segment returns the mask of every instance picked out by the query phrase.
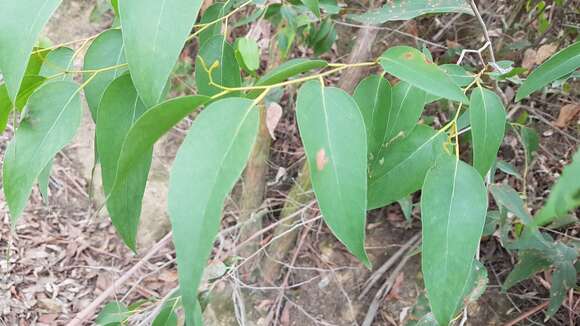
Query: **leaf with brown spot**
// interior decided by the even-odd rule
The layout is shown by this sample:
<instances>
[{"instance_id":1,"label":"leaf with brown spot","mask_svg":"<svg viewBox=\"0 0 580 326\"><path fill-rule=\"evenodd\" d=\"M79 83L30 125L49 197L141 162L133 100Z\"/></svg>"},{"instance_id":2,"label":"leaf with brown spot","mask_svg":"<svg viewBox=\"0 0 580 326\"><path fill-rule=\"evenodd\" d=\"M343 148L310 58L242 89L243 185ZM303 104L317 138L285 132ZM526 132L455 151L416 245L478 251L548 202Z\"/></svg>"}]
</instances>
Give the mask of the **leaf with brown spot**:
<instances>
[{"instance_id":1,"label":"leaf with brown spot","mask_svg":"<svg viewBox=\"0 0 580 326\"><path fill-rule=\"evenodd\" d=\"M327 157L324 149L322 148L317 152L316 157L316 161L317 169L318 171L322 171L328 162L328 158Z\"/></svg>"},{"instance_id":2,"label":"leaf with brown spot","mask_svg":"<svg viewBox=\"0 0 580 326\"><path fill-rule=\"evenodd\" d=\"M554 124L555 127L561 128L565 128L570 125L573 121L578 119L580 116L580 104L573 103L575 104L570 104L563 106L560 110L559 115L557 120Z\"/></svg>"}]
</instances>

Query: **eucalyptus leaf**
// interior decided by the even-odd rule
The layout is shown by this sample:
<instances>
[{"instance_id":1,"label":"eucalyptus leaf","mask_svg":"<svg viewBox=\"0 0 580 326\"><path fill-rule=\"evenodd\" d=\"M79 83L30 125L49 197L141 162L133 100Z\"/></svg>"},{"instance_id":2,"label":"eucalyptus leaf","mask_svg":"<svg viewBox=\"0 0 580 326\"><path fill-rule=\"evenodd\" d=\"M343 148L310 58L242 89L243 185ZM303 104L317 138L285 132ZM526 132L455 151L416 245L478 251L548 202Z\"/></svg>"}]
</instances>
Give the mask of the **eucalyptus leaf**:
<instances>
[{"instance_id":1,"label":"eucalyptus leaf","mask_svg":"<svg viewBox=\"0 0 580 326\"><path fill-rule=\"evenodd\" d=\"M237 38L235 45L235 56L237 60L241 67L243 67L245 71L252 73L258 69L260 65L260 50L257 43L253 40L247 37Z\"/></svg>"},{"instance_id":2,"label":"eucalyptus leaf","mask_svg":"<svg viewBox=\"0 0 580 326\"><path fill-rule=\"evenodd\" d=\"M481 87L477 87L472 93L469 107L473 152L473 166L479 171L482 176L486 175L493 165L496 159L498 151L503 139L505 133L506 113L502 102L498 95L491 91Z\"/></svg>"},{"instance_id":3,"label":"eucalyptus leaf","mask_svg":"<svg viewBox=\"0 0 580 326\"><path fill-rule=\"evenodd\" d=\"M209 70L214 63L217 67L212 70L211 77L214 83L226 87L237 87L241 86L241 81L240 68L235 58L234 48L225 40L224 36L219 35L212 37L205 42L200 50L196 59L195 79L199 95L213 96L223 91L223 89L210 84ZM234 92L229 95L235 95Z\"/></svg>"},{"instance_id":4,"label":"eucalyptus leaf","mask_svg":"<svg viewBox=\"0 0 580 326\"><path fill-rule=\"evenodd\" d=\"M558 52L533 71L519 88L516 94L516 101L519 101L554 81L580 68L580 41L579 41Z\"/></svg>"},{"instance_id":5,"label":"eucalyptus leaf","mask_svg":"<svg viewBox=\"0 0 580 326\"><path fill-rule=\"evenodd\" d=\"M408 83L404 82L400 82L393 87L392 96L393 99L391 108L388 112L387 119L387 125L384 137L384 142L391 142L394 138L408 135L416 125L424 109L426 93L420 89L414 87Z\"/></svg>"},{"instance_id":6,"label":"eucalyptus leaf","mask_svg":"<svg viewBox=\"0 0 580 326\"><path fill-rule=\"evenodd\" d=\"M55 49L48 53L39 72L39 75L46 78L52 77L64 73L71 68L72 64L73 56L74 52L71 48L63 47ZM72 79L72 76L63 75L50 80L59 80Z\"/></svg>"},{"instance_id":7,"label":"eucalyptus leaf","mask_svg":"<svg viewBox=\"0 0 580 326\"><path fill-rule=\"evenodd\" d=\"M14 103L21 86L29 60L31 53L41 31L61 2L61 0L41 0L11 1L0 1L0 46L0 69L7 87L8 95L12 102Z\"/></svg>"},{"instance_id":8,"label":"eucalyptus leaf","mask_svg":"<svg viewBox=\"0 0 580 326\"><path fill-rule=\"evenodd\" d=\"M81 105L78 87L75 83L68 81L58 81L41 86L29 99L26 113L12 140L8 145L4 159L3 172L3 188L13 224L20 216L30 195L33 185L42 171L53 157L73 138L80 123L81 117Z\"/></svg>"},{"instance_id":9,"label":"eucalyptus leaf","mask_svg":"<svg viewBox=\"0 0 580 326\"><path fill-rule=\"evenodd\" d=\"M135 86L146 107L153 106L161 101L167 82L198 15L199 10L202 4L201 0L142 0L138 1L119 1L119 10L127 63Z\"/></svg>"},{"instance_id":10,"label":"eucalyptus leaf","mask_svg":"<svg viewBox=\"0 0 580 326\"><path fill-rule=\"evenodd\" d=\"M341 89L323 86L320 81L309 81L302 86L298 93L296 111L299 130L304 146L310 170L313 188L325 221L336 236L362 263L371 267L364 247L365 236L367 190L367 147L364 120L355 101Z\"/></svg>"},{"instance_id":11,"label":"eucalyptus leaf","mask_svg":"<svg viewBox=\"0 0 580 326\"><path fill-rule=\"evenodd\" d=\"M523 223L527 225L531 223L531 216L526 208L524 203L520 196L514 189L507 185L501 184L494 184L489 187L492 194L495 200L498 205L504 207L509 211L514 214L523 221Z\"/></svg>"},{"instance_id":12,"label":"eucalyptus leaf","mask_svg":"<svg viewBox=\"0 0 580 326\"><path fill-rule=\"evenodd\" d=\"M481 175L471 166L451 156L443 155L438 160L435 165L427 174L422 190L421 202L422 222L422 269L432 311L440 325L447 325L455 316L462 303L463 298L468 289L475 256L483 230L487 208L487 193Z\"/></svg>"},{"instance_id":13,"label":"eucalyptus leaf","mask_svg":"<svg viewBox=\"0 0 580 326\"><path fill-rule=\"evenodd\" d=\"M472 10L465 0L393 0L386 3L382 8L372 9L362 14L354 15L350 15L349 18L361 23L372 25L376 25L391 21L398 21L409 20L426 14L454 12L459 13L473 14Z\"/></svg>"},{"instance_id":14,"label":"eucalyptus leaf","mask_svg":"<svg viewBox=\"0 0 580 326\"><path fill-rule=\"evenodd\" d=\"M219 228L224 200L240 176L249 157L258 131L259 114L252 100L238 98L225 98L212 103L197 117L178 152L171 171L168 202L173 232L173 239L176 250L181 296L186 317L186 325L196 325L195 320L197 302L197 290L208 258L213 247L213 242Z\"/></svg>"},{"instance_id":15,"label":"eucalyptus leaf","mask_svg":"<svg viewBox=\"0 0 580 326\"><path fill-rule=\"evenodd\" d=\"M467 98L459 86L438 66L431 61L420 51L414 48L407 46L395 46L384 52L379 59L379 61L385 71L402 80L431 94L459 102L467 102Z\"/></svg>"},{"instance_id":16,"label":"eucalyptus leaf","mask_svg":"<svg viewBox=\"0 0 580 326\"><path fill-rule=\"evenodd\" d=\"M320 17L320 5L319 0L302 0L302 1L307 8L317 17Z\"/></svg>"},{"instance_id":17,"label":"eucalyptus leaf","mask_svg":"<svg viewBox=\"0 0 580 326\"><path fill-rule=\"evenodd\" d=\"M117 173L117 167L123 143L129 130L136 120L145 112L146 108L140 99L129 74L124 74L111 82L103 94L98 110L96 133L96 139L97 149L101 165L103 186L104 191L107 198L106 204L112 223L124 241L132 250L136 250L136 236L140 218L142 202L152 157L152 148L148 148L129 170L125 179L115 185L115 180Z\"/></svg>"},{"instance_id":18,"label":"eucalyptus leaf","mask_svg":"<svg viewBox=\"0 0 580 326\"><path fill-rule=\"evenodd\" d=\"M221 2L216 2L207 8L203 14L200 20L200 24L207 24L213 22L218 19L225 15L225 3ZM203 46L205 42L214 36L223 34L222 33L223 24L220 22L213 24L209 26L204 30L199 33L198 38L198 42L200 46Z\"/></svg>"},{"instance_id":19,"label":"eucalyptus leaf","mask_svg":"<svg viewBox=\"0 0 580 326\"><path fill-rule=\"evenodd\" d=\"M522 251L518 257L518 263L514 267L502 285L502 291L506 291L512 287L516 284L524 280L529 278L537 273L550 267L551 266L551 262L540 254L536 253L533 251Z\"/></svg>"}]
</instances>

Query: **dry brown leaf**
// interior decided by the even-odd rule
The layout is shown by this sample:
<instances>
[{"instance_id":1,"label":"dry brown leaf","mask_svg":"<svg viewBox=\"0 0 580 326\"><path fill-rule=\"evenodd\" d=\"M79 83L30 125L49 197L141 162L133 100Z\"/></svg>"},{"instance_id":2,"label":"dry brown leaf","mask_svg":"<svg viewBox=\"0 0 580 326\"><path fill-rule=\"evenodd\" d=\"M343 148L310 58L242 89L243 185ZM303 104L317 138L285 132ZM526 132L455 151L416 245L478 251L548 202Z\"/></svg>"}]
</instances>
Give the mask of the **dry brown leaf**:
<instances>
[{"instance_id":1,"label":"dry brown leaf","mask_svg":"<svg viewBox=\"0 0 580 326\"><path fill-rule=\"evenodd\" d=\"M565 128L571 124L577 117L580 117L580 104L570 104L563 106L560 110L560 112L557 120L554 124L555 127L561 128Z\"/></svg>"},{"instance_id":2,"label":"dry brown leaf","mask_svg":"<svg viewBox=\"0 0 580 326\"><path fill-rule=\"evenodd\" d=\"M522 67L526 69L531 70L534 66L536 61L537 53L535 50L530 48L531 49L527 49L524 53L524 57L522 63Z\"/></svg>"},{"instance_id":3,"label":"dry brown leaf","mask_svg":"<svg viewBox=\"0 0 580 326\"><path fill-rule=\"evenodd\" d=\"M282 116L283 112L282 108L281 107L278 103L272 102L268 105L266 115L266 126L269 132L269 133L273 140L277 140L276 139L274 131L276 128Z\"/></svg>"},{"instance_id":4,"label":"dry brown leaf","mask_svg":"<svg viewBox=\"0 0 580 326\"><path fill-rule=\"evenodd\" d=\"M539 65L540 64L542 63L550 57L555 53L558 47L556 44L546 44L544 45L543 45L538 49L537 54L535 59L535 63Z\"/></svg>"}]
</instances>

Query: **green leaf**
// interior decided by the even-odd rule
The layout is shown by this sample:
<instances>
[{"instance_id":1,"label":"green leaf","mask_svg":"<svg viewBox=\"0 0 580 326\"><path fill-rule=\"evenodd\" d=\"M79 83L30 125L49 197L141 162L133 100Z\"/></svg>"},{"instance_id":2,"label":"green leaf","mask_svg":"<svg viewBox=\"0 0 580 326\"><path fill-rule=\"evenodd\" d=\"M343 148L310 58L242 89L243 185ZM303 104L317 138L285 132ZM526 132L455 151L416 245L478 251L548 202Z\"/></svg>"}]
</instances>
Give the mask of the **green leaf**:
<instances>
[{"instance_id":1,"label":"green leaf","mask_svg":"<svg viewBox=\"0 0 580 326\"><path fill-rule=\"evenodd\" d=\"M446 137L427 126L419 125L409 135L390 144L375 161L370 170L368 190L368 209L383 207L408 195L420 189L428 170L432 167L436 160L444 151L443 147Z\"/></svg>"},{"instance_id":2,"label":"green leaf","mask_svg":"<svg viewBox=\"0 0 580 326\"><path fill-rule=\"evenodd\" d=\"M109 84L102 97L98 110L96 130L96 141L99 158L101 164L103 187L107 199L106 204L112 222L125 243L133 250L135 250L137 229L139 224L142 202L152 157L152 147L145 151L128 172L127 177L113 188L117 171L117 166L122 146L128 131L135 122L146 110L137 93L129 74L124 74Z\"/></svg>"},{"instance_id":3,"label":"green leaf","mask_svg":"<svg viewBox=\"0 0 580 326\"><path fill-rule=\"evenodd\" d=\"M11 216L11 220L14 224L22 213L32 189L33 184L52 158L72 139L80 123L81 115L81 105L78 87L75 83L68 81L59 81L43 85L29 98L27 113L16 132L14 137L7 147L3 167L3 188Z\"/></svg>"},{"instance_id":4,"label":"green leaf","mask_svg":"<svg viewBox=\"0 0 580 326\"><path fill-rule=\"evenodd\" d=\"M317 17L320 17L320 5L319 0L302 0L302 1L307 8Z\"/></svg>"},{"instance_id":5,"label":"green leaf","mask_svg":"<svg viewBox=\"0 0 580 326\"><path fill-rule=\"evenodd\" d=\"M482 296L487 288L489 282L488 273L484 265L479 261L475 260L473 265L471 274L469 282L469 287L466 292L464 300L465 304L476 303L478 299Z\"/></svg>"},{"instance_id":6,"label":"green leaf","mask_svg":"<svg viewBox=\"0 0 580 326\"><path fill-rule=\"evenodd\" d=\"M473 82L475 78L474 74L464 69L463 67L456 64L444 64L439 67L459 86L463 87L467 86Z\"/></svg>"},{"instance_id":7,"label":"green leaf","mask_svg":"<svg viewBox=\"0 0 580 326\"><path fill-rule=\"evenodd\" d=\"M48 203L48 191L50 174L52 169L53 162L52 158L49 162L43 169L38 177L38 187L41 194L45 203Z\"/></svg>"},{"instance_id":8,"label":"green leaf","mask_svg":"<svg viewBox=\"0 0 580 326\"><path fill-rule=\"evenodd\" d=\"M226 8L225 7L225 3L221 2L216 2L207 8L203 14L200 20L200 24L206 24L214 21L224 16ZM198 44L203 46L205 42L214 36L221 35L222 31L223 23L219 22L215 23L199 33L198 38Z\"/></svg>"},{"instance_id":9,"label":"green leaf","mask_svg":"<svg viewBox=\"0 0 580 326\"><path fill-rule=\"evenodd\" d=\"M2 73L7 87L9 98L14 102L20 88L34 44L35 44L40 33L51 16L60 4L62 0L29 0L25 1L4 1L0 2L0 41L0 70Z\"/></svg>"},{"instance_id":10,"label":"green leaf","mask_svg":"<svg viewBox=\"0 0 580 326\"><path fill-rule=\"evenodd\" d=\"M119 7L126 57L134 84L141 98L146 106L150 107L160 102L167 82L198 15L202 0L174 0L170 2L166 0L142 0L140 1L120 1Z\"/></svg>"},{"instance_id":11,"label":"green leaf","mask_svg":"<svg viewBox=\"0 0 580 326\"><path fill-rule=\"evenodd\" d=\"M47 78L63 73L70 69L73 63L72 61L74 52L72 49L65 47L60 47L49 52L39 72L40 76ZM59 80L72 79L72 76L63 75L50 80Z\"/></svg>"},{"instance_id":12,"label":"green leaf","mask_svg":"<svg viewBox=\"0 0 580 326\"><path fill-rule=\"evenodd\" d=\"M148 153L150 153L155 143L172 128L184 118L209 100L209 98L202 96L186 96L169 100L151 108L138 118L129 130L121 149L116 170L116 174L113 191L116 191L117 185L126 184L131 175L131 170L141 161L145 160Z\"/></svg>"},{"instance_id":13,"label":"green leaf","mask_svg":"<svg viewBox=\"0 0 580 326\"><path fill-rule=\"evenodd\" d=\"M171 172L169 192L169 208L177 257L180 287L187 325L194 325L197 296L197 290L208 258L213 247L213 242L220 226L221 212L226 197L240 176L249 157L258 131L259 113L251 100L239 98L226 98L212 103L197 117L178 152Z\"/></svg>"},{"instance_id":14,"label":"green leaf","mask_svg":"<svg viewBox=\"0 0 580 326\"><path fill-rule=\"evenodd\" d=\"M496 159L498 151L503 139L505 133L506 115L502 101L496 93L478 86L471 94L470 105L470 119L472 140L473 152L473 166L479 171L482 176L486 175L493 165Z\"/></svg>"},{"instance_id":15,"label":"green leaf","mask_svg":"<svg viewBox=\"0 0 580 326\"><path fill-rule=\"evenodd\" d=\"M433 313L440 325L447 325L454 318L457 311L461 307L463 297L468 287L474 259L483 230L487 208L487 193L481 175L471 166L448 155L443 155L428 173L423 186L421 200L422 224L422 267L425 283Z\"/></svg>"},{"instance_id":16,"label":"green leaf","mask_svg":"<svg viewBox=\"0 0 580 326\"><path fill-rule=\"evenodd\" d=\"M216 64L218 66L212 70L212 75L213 82L219 85L229 87L241 87L241 81L240 68L235 58L234 50L222 35L212 37L206 41L200 50L196 59L195 79L199 95L213 96L223 91L222 89L210 84L210 80L208 71L212 65Z\"/></svg>"},{"instance_id":17,"label":"green leaf","mask_svg":"<svg viewBox=\"0 0 580 326\"><path fill-rule=\"evenodd\" d=\"M3 82L0 86L0 134L3 133L7 125L13 106L9 97L6 85Z\"/></svg>"},{"instance_id":18,"label":"green leaf","mask_svg":"<svg viewBox=\"0 0 580 326\"><path fill-rule=\"evenodd\" d=\"M548 308L546 312L546 320L553 316L556 313L566 297L567 290L576 286L577 278L575 266L572 262L566 261L557 264L553 274L552 283L550 290L550 300Z\"/></svg>"},{"instance_id":19,"label":"green leaf","mask_svg":"<svg viewBox=\"0 0 580 326\"><path fill-rule=\"evenodd\" d=\"M95 321L96 324L101 326L116 325L120 325L129 317L130 313L127 307L122 303L117 301L113 301L106 304L97 317Z\"/></svg>"},{"instance_id":20,"label":"green leaf","mask_svg":"<svg viewBox=\"0 0 580 326\"><path fill-rule=\"evenodd\" d=\"M100 34L92 43L87 50L84 59L83 70L92 70L120 65L126 63L124 52L123 40L120 29L110 29ZM92 117L95 122L98 115L98 107L104 92L108 85L115 79L128 69L123 67L117 69L101 72L96 75L89 84L85 86L84 91L86 98ZM84 76L85 81L93 75L87 72Z\"/></svg>"},{"instance_id":21,"label":"green leaf","mask_svg":"<svg viewBox=\"0 0 580 326\"><path fill-rule=\"evenodd\" d=\"M348 17L358 22L373 25L381 24L390 21L396 21L409 20L419 16L427 14L452 12L473 14L472 10L465 0L395 0L393 1L388 1L382 8L370 10L363 14L351 15Z\"/></svg>"},{"instance_id":22,"label":"green leaf","mask_svg":"<svg viewBox=\"0 0 580 326\"><path fill-rule=\"evenodd\" d=\"M160 311L153 321L152 326L177 326L177 316L174 311L174 307L172 305L168 305Z\"/></svg>"},{"instance_id":23,"label":"green leaf","mask_svg":"<svg viewBox=\"0 0 580 326\"><path fill-rule=\"evenodd\" d=\"M501 160L497 160L496 163L497 168L501 170L503 172L509 175L511 175L521 180L522 178L521 174L519 173L515 167L511 164Z\"/></svg>"},{"instance_id":24,"label":"green leaf","mask_svg":"<svg viewBox=\"0 0 580 326\"><path fill-rule=\"evenodd\" d=\"M296 114L300 133L310 168L312 185L325 221L336 236L362 263L369 267L370 263L364 247L365 237L367 182L367 148L364 121L355 101L341 89L323 86L319 81L309 81L300 88L297 99Z\"/></svg>"},{"instance_id":25,"label":"green leaf","mask_svg":"<svg viewBox=\"0 0 580 326\"><path fill-rule=\"evenodd\" d=\"M545 225L557 219L557 218L565 216L569 212L580 205L580 175L580 149L574 156L571 163L563 169L561 176L553 187L546 203L535 217L534 224L540 226Z\"/></svg>"},{"instance_id":26,"label":"green leaf","mask_svg":"<svg viewBox=\"0 0 580 326\"><path fill-rule=\"evenodd\" d=\"M312 47L314 50L314 56L318 56L330 50L337 38L337 33L334 24L330 24L330 29L327 34L314 44Z\"/></svg>"},{"instance_id":27,"label":"green leaf","mask_svg":"<svg viewBox=\"0 0 580 326\"><path fill-rule=\"evenodd\" d=\"M522 281L531 277L537 273L550 267L551 263L548 259L544 258L543 255L536 253L533 251L524 251L519 254L519 258L518 262L508 276L504 282L502 286L502 291L506 291L512 287L516 284Z\"/></svg>"},{"instance_id":28,"label":"green leaf","mask_svg":"<svg viewBox=\"0 0 580 326\"><path fill-rule=\"evenodd\" d=\"M394 86L392 94L393 100L391 108L388 113L386 132L384 136L384 142L391 142L394 138L408 135L416 125L424 109L426 93L420 89L416 88L405 82L400 82Z\"/></svg>"},{"instance_id":29,"label":"green leaf","mask_svg":"<svg viewBox=\"0 0 580 326\"><path fill-rule=\"evenodd\" d=\"M514 214L523 221L523 223L527 225L531 223L531 216L528 211L523 201L518 193L514 189L507 185L503 184L494 184L489 187L490 191L498 205L504 207L509 211Z\"/></svg>"},{"instance_id":30,"label":"green leaf","mask_svg":"<svg viewBox=\"0 0 580 326\"><path fill-rule=\"evenodd\" d=\"M529 161L533 158L533 154L539 149L539 136L536 130L526 127L521 127L521 135L522 141L524 148L528 161Z\"/></svg>"},{"instance_id":31,"label":"green leaf","mask_svg":"<svg viewBox=\"0 0 580 326\"><path fill-rule=\"evenodd\" d=\"M260 66L260 50L257 43L253 40L247 37L237 38L235 45L236 46L235 55L238 62L243 68L245 70L250 73L255 72Z\"/></svg>"},{"instance_id":32,"label":"green leaf","mask_svg":"<svg viewBox=\"0 0 580 326\"><path fill-rule=\"evenodd\" d=\"M24 108L29 98L33 93L35 91L43 84L46 79L43 77L35 75L27 75L22 79L21 87L16 99L16 107L20 112Z\"/></svg>"},{"instance_id":33,"label":"green leaf","mask_svg":"<svg viewBox=\"0 0 580 326\"><path fill-rule=\"evenodd\" d=\"M282 64L270 71L260 78L256 84L256 86L266 86L276 84L284 81L290 78L304 73L314 69L321 69L327 67L328 63L323 60L313 60L302 58L298 58L296 59L292 59ZM260 95L263 90L250 91L248 95L249 98L254 98Z\"/></svg>"},{"instance_id":34,"label":"green leaf","mask_svg":"<svg viewBox=\"0 0 580 326\"><path fill-rule=\"evenodd\" d=\"M385 51L379 59L379 61L385 71L402 80L431 94L452 100L462 102L467 102L467 98L459 86L439 67L427 58L423 53L416 49L408 46L396 46Z\"/></svg>"},{"instance_id":35,"label":"green leaf","mask_svg":"<svg viewBox=\"0 0 580 326\"><path fill-rule=\"evenodd\" d=\"M576 42L557 53L534 70L519 88L516 95L516 101L519 101L552 82L563 77L579 68L580 68L580 42Z\"/></svg>"},{"instance_id":36,"label":"green leaf","mask_svg":"<svg viewBox=\"0 0 580 326\"><path fill-rule=\"evenodd\" d=\"M368 153L371 157L376 155L384 142L387 118L387 114L390 112L392 99L391 94L391 87L388 81L383 77L376 75L371 75L360 82L354 92L354 98L362 114L366 128L368 149Z\"/></svg>"}]
</instances>

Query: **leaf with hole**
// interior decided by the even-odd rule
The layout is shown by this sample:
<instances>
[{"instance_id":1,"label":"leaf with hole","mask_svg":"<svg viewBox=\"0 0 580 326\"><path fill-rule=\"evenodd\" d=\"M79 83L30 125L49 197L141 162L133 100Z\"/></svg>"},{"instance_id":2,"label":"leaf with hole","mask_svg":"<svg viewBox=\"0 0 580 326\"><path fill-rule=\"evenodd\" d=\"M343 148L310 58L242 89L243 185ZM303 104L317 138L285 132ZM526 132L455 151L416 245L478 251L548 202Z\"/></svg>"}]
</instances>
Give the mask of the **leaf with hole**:
<instances>
[{"instance_id":1,"label":"leaf with hole","mask_svg":"<svg viewBox=\"0 0 580 326\"><path fill-rule=\"evenodd\" d=\"M208 258L213 247L214 239L220 226L221 214L225 199L240 176L249 157L258 131L259 114L252 100L237 98L228 98L216 101L209 105L195 120L178 152L172 168L170 180L168 203L173 232L173 239L176 249L181 294L187 325L194 325L197 296L197 290Z\"/></svg>"},{"instance_id":2,"label":"leaf with hole","mask_svg":"<svg viewBox=\"0 0 580 326\"><path fill-rule=\"evenodd\" d=\"M479 171L482 176L486 175L493 165L496 159L498 151L503 139L505 133L506 117L506 113L502 102L498 95L491 91L481 87L477 87L471 95L469 111L473 151L473 166Z\"/></svg>"},{"instance_id":3,"label":"leaf with hole","mask_svg":"<svg viewBox=\"0 0 580 326\"><path fill-rule=\"evenodd\" d=\"M408 83L429 93L437 96L455 101L467 103L467 98L461 89L442 69L427 58L423 53L416 49L408 46L397 46L389 49L382 54L379 61L384 70L390 74Z\"/></svg>"},{"instance_id":4,"label":"leaf with hole","mask_svg":"<svg viewBox=\"0 0 580 326\"><path fill-rule=\"evenodd\" d=\"M135 86L146 107L151 107L161 101L167 82L198 15L202 0L141 0L139 1L119 1L119 10L127 63Z\"/></svg>"},{"instance_id":5,"label":"leaf with hole","mask_svg":"<svg viewBox=\"0 0 580 326\"><path fill-rule=\"evenodd\" d=\"M29 98L26 115L15 133L14 137L7 147L4 159L3 174L3 188L10 212L12 222L15 223L22 213L32 189L33 184L52 158L73 138L80 123L81 117L81 105L78 87L75 83L68 81L56 81L42 86Z\"/></svg>"},{"instance_id":6,"label":"leaf with hole","mask_svg":"<svg viewBox=\"0 0 580 326\"><path fill-rule=\"evenodd\" d=\"M14 102L20 89L34 44L36 43L38 37L44 26L60 4L62 0L29 0L25 1L4 1L0 2L0 42L0 69L7 87L7 93L12 102Z\"/></svg>"},{"instance_id":7,"label":"leaf with hole","mask_svg":"<svg viewBox=\"0 0 580 326\"><path fill-rule=\"evenodd\" d=\"M394 202L420 189L423 183L427 171L431 168L438 157L444 153L443 144L446 138L443 134L439 134L429 126L419 125L407 136L395 141L382 151L371 166L370 170L368 190L368 209L372 209L382 207Z\"/></svg>"},{"instance_id":8,"label":"leaf with hole","mask_svg":"<svg viewBox=\"0 0 580 326\"><path fill-rule=\"evenodd\" d=\"M130 128L141 115L145 112L146 108L140 99L129 74L124 74L111 82L103 94L98 110L96 130L96 141L99 158L101 164L103 187L107 199L106 204L112 223L124 241L132 250L136 250L136 236L140 218L142 202L152 157L152 148L148 148L134 164L124 179L113 188L117 171L117 167L123 143Z\"/></svg>"},{"instance_id":9,"label":"leaf with hole","mask_svg":"<svg viewBox=\"0 0 580 326\"><path fill-rule=\"evenodd\" d=\"M367 152L366 135L363 117L360 112L354 99L341 89L323 86L319 81L311 81L304 84L298 92L296 111L299 130L304 146L310 170L313 188L325 221L336 236L364 265L371 266L364 246L365 238L367 188Z\"/></svg>"},{"instance_id":10,"label":"leaf with hole","mask_svg":"<svg viewBox=\"0 0 580 326\"><path fill-rule=\"evenodd\" d=\"M427 174L422 190L421 201L422 223L422 269L430 303L433 312L440 325L447 325L455 316L462 304L464 295L467 291L476 253L485 222L487 207L487 192L481 175L471 166L448 155L442 155L431 170Z\"/></svg>"}]
</instances>

